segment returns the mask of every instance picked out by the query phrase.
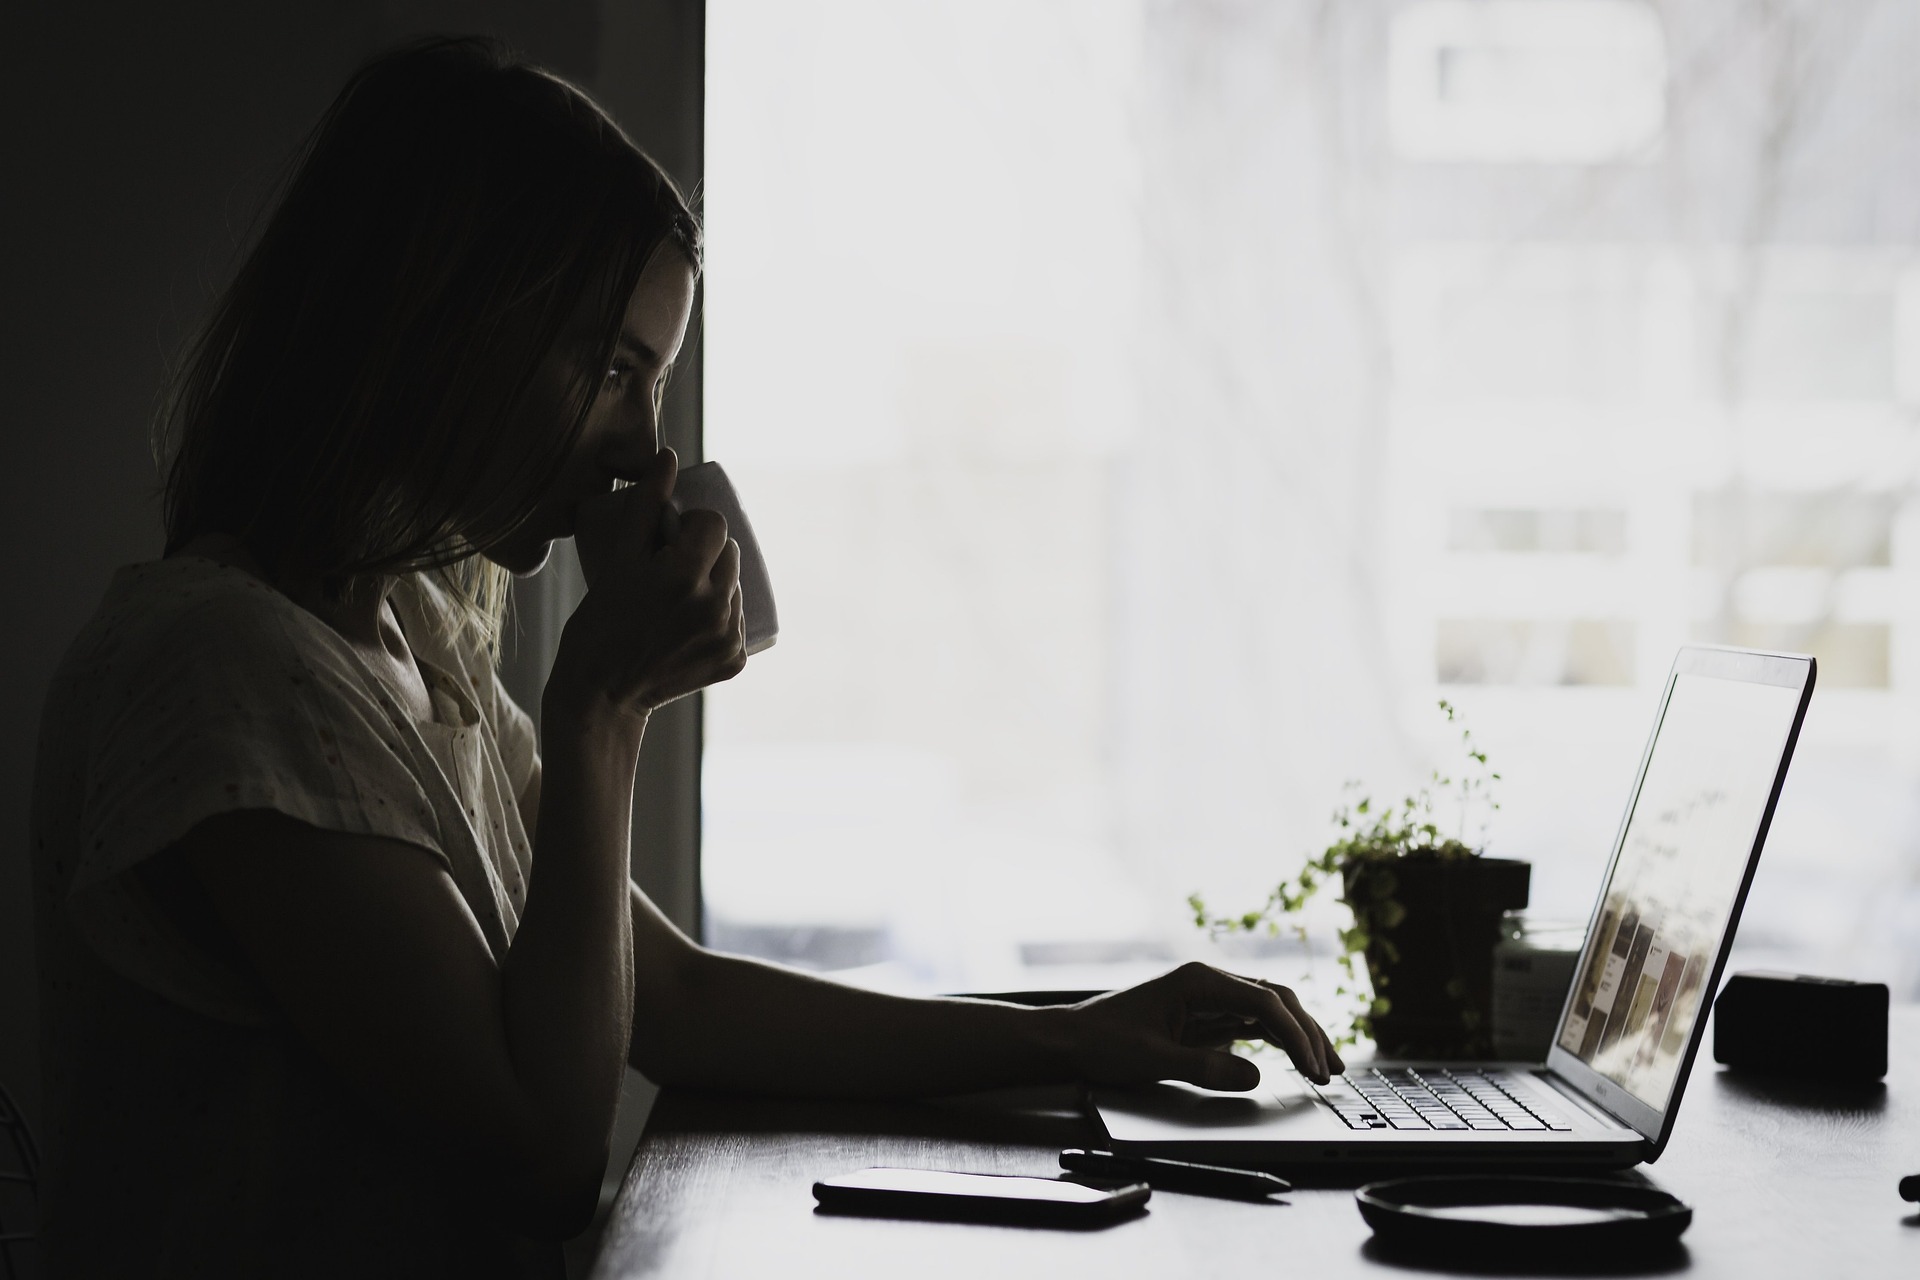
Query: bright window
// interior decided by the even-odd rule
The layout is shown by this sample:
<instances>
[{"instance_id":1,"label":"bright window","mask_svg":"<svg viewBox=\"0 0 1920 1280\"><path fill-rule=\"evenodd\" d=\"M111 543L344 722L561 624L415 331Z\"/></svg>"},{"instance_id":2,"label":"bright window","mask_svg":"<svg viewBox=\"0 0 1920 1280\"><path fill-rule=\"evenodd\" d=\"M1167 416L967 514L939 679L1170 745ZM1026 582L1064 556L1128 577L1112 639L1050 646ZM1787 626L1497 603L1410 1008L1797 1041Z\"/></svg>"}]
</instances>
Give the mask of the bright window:
<instances>
[{"instance_id":1,"label":"bright window","mask_svg":"<svg viewBox=\"0 0 1920 1280\"><path fill-rule=\"evenodd\" d=\"M781 642L708 699L702 857L711 941L903 990L1053 989L1125 981L1210 949L1186 920L1186 894L1249 907L1317 844L1346 778L1394 795L1454 761L1433 701L1454 700L1506 776L1493 849L1534 862L1534 914L1585 921L1667 665L1691 638L1814 650L1822 682L1741 937L1752 956L1920 988L1920 829L1920 507L1911 499L1920 380L1916 189L1902 178L1920 104L1900 87L1920 48L1920 17L1882 14L1870 40L1825 6L1802 8L1791 30L1730 6L1652 7L1623 0L1238 6L1012 0L709 0L706 433L752 510L781 600ZM1778 100L1782 57L1825 86L1819 107ZM1297 976L1297 951L1244 948L1231 962Z\"/></svg>"},{"instance_id":2,"label":"bright window","mask_svg":"<svg viewBox=\"0 0 1920 1280\"><path fill-rule=\"evenodd\" d=\"M1421 0L1394 13L1389 37L1388 80L1392 138L1397 153L1413 160L1587 163L1655 158L1663 137L1666 82L1665 44L1655 7L1641 0Z\"/></svg>"}]
</instances>

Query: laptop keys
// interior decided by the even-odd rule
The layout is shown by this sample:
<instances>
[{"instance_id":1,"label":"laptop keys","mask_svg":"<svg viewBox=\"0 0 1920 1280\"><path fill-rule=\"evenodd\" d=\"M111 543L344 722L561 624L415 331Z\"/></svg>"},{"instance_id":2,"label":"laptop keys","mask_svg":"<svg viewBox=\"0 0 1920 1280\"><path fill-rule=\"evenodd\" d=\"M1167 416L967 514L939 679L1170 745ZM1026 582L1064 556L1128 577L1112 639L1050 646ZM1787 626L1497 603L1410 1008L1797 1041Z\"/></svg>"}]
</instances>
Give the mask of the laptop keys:
<instances>
[{"instance_id":1,"label":"laptop keys","mask_svg":"<svg viewBox=\"0 0 1920 1280\"><path fill-rule=\"evenodd\" d=\"M1380 1079L1378 1073L1370 1073L1349 1079L1350 1086L1368 1104L1387 1126L1397 1129L1426 1129L1431 1127L1416 1114L1412 1107Z\"/></svg>"},{"instance_id":2,"label":"laptop keys","mask_svg":"<svg viewBox=\"0 0 1920 1280\"><path fill-rule=\"evenodd\" d=\"M1375 1104L1364 1097L1343 1077L1336 1077L1323 1089L1319 1090L1320 1096L1329 1103L1348 1127L1359 1130L1365 1130L1388 1127L1388 1122L1379 1112Z\"/></svg>"},{"instance_id":3,"label":"laptop keys","mask_svg":"<svg viewBox=\"0 0 1920 1280\"><path fill-rule=\"evenodd\" d=\"M1445 1131L1571 1131L1572 1127L1563 1117L1543 1107L1531 1108L1505 1089L1494 1076L1476 1072L1393 1068L1365 1070L1352 1077L1336 1077L1320 1094L1350 1128Z\"/></svg>"},{"instance_id":4,"label":"laptop keys","mask_svg":"<svg viewBox=\"0 0 1920 1280\"><path fill-rule=\"evenodd\" d=\"M1571 1133L1572 1125L1565 1118L1545 1107L1529 1107L1507 1092L1494 1077L1478 1073L1463 1073L1452 1078L1474 1103L1484 1107L1501 1120L1507 1127L1517 1130L1545 1130Z\"/></svg>"}]
</instances>

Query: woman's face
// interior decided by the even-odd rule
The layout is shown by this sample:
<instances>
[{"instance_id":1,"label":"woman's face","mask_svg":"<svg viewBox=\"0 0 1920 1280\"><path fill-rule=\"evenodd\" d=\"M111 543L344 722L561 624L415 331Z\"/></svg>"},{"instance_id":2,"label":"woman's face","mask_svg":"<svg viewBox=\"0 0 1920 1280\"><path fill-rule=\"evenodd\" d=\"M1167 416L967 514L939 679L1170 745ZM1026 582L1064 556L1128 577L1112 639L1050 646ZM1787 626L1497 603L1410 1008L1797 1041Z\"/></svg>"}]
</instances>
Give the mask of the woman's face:
<instances>
[{"instance_id":1,"label":"woman's face","mask_svg":"<svg viewBox=\"0 0 1920 1280\"><path fill-rule=\"evenodd\" d=\"M635 476L660 452L659 406L668 371L679 353L689 321L695 286L694 270L679 249L665 245L649 260L628 303L621 334L608 368L594 371L599 385L579 439L556 480L527 521L508 540L485 551L487 558L518 575L529 575L543 566L556 539L573 535L576 509L581 500L610 492L616 480ZM558 388L573 386L581 370L558 367L548 385ZM556 354L556 362L575 359Z\"/></svg>"}]
</instances>

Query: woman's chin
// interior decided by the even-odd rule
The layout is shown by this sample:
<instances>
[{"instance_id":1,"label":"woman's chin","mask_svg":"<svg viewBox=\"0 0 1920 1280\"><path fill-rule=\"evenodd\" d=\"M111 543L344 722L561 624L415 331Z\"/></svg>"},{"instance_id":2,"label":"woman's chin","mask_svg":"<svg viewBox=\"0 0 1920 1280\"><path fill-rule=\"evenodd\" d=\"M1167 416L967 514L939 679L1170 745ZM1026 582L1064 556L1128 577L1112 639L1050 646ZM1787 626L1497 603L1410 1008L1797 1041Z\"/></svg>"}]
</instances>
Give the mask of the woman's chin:
<instances>
[{"instance_id":1,"label":"woman's chin","mask_svg":"<svg viewBox=\"0 0 1920 1280\"><path fill-rule=\"evenodd\" d=\"M487 559L518 577L530 577L544 568L551 556L554 541L547 539L520 545L498 547L483 553Z\"/></svg>"}]
</instances>

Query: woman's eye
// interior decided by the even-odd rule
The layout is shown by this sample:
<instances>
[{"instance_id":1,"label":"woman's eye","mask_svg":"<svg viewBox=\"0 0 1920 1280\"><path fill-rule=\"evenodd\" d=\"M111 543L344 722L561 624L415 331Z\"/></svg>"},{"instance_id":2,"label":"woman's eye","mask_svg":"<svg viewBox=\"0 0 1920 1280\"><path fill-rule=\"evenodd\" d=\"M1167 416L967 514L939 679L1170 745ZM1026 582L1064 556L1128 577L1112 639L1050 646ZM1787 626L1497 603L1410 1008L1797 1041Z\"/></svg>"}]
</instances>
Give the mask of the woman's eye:
<instances>
[{"instance_id":1,"label":"woman's eye","mask_svg":"<svg viewBox=\"0 0 1920 1280\"><path fill-rule=\"evenodd\" d=\"M616 362L607 371L605 377L606 383L609 387L618 388L624 386L634 371L634 366L624 362Z\"/></svg>"}]
</instances>

